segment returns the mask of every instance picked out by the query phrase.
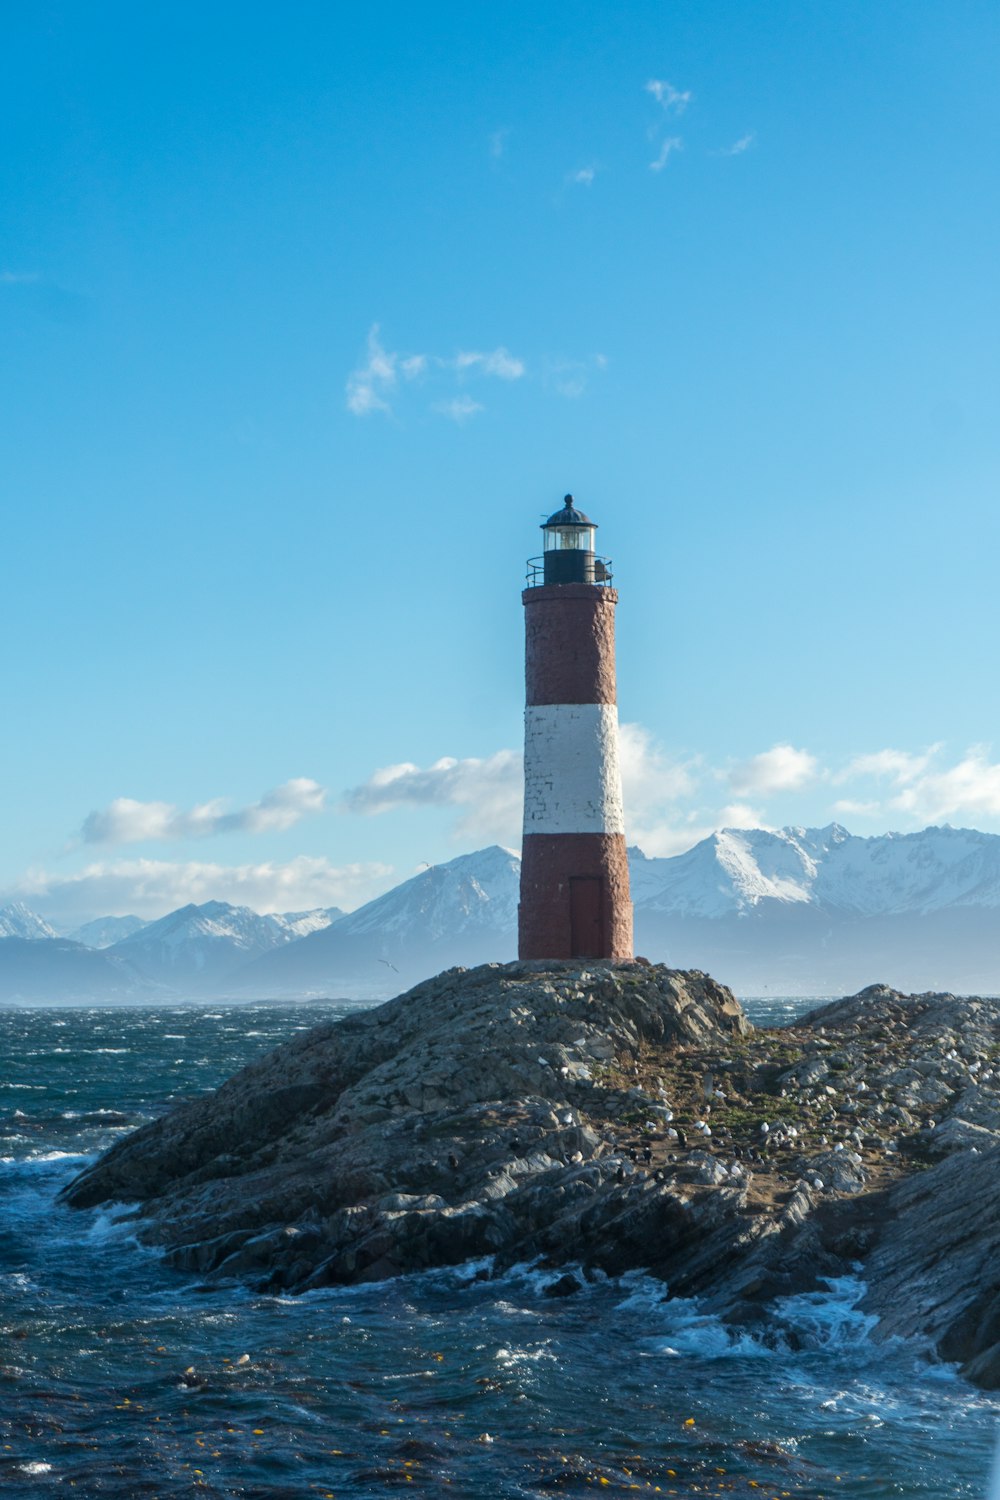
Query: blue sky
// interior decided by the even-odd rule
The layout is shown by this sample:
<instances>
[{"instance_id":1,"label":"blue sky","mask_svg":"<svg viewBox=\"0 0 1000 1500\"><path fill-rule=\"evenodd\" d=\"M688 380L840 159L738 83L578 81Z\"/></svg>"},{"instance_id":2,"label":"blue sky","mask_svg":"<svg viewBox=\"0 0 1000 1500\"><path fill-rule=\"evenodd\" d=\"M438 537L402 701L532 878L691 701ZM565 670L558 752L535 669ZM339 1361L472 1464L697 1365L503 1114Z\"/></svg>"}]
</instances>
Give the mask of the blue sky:
<instances>
[{"instance_id":1,"label":"blue sky","mask_svg":"<svg viewBox=\"0 0 1000 1500\"><path fill-rule=\"evenodd\" d=\"M596 519L619 584L619 669L630 826L649 852L673 853L722 821L842 823L862 834L946 820L1000 831L1000 735L996 689L998 505L998 10L988 3L704 3L204 6L52 3L8 12L0 69L0 349L4 719L0 763L6 805L0 889L68 921L107 911L153 912L214 895L266 908L357 903L418 867L494 839L516 843L522 688L520 582L542 518L569 489Z\"/></svg>"}]
</instances>

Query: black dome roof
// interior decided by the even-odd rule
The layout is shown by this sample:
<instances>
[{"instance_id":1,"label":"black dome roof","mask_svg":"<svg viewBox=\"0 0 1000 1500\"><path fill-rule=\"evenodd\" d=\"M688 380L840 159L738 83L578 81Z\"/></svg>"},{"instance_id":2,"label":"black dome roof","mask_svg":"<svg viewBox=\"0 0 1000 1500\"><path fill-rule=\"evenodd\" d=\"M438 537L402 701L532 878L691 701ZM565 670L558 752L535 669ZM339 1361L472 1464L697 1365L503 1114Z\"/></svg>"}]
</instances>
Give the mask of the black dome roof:
<instances>
[{"instance_id":1,"label":"black dome roof","mask_svg":"<svg viewBox=\"0 0 1000 1500\"><path fill-rule=\"evenodd\" d=\"M565 495L563 508L551 515L543 525L543 529L550 527L556 527L575 526L588 527L597 526L584 513L575 507L573 495Z\"/></svg>"}]
</instances>

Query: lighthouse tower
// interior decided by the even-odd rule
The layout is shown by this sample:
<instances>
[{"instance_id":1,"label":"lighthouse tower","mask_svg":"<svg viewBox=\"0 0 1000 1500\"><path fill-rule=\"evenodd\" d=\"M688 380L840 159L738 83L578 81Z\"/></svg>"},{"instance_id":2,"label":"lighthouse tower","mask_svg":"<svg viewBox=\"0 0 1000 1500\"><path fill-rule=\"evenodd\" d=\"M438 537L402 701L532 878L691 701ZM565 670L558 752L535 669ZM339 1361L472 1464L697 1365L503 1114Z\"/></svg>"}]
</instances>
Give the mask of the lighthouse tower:
<instances>
[{"instance_id":1,"label":"lighthouse tower","mask_svg":"<svg viewBox=\"0 0 1000 1500\"><path fill-rule=\"evenodd\" d=\"M619 765L614 632L616 598L608 562L594 554L595 524L566 495L564 505L543 524L544 556L530 561L524 595L526 630L525 794L519 917L519 956L523 959L632 959L633 932Z\"/></svg>"}]
</instances>

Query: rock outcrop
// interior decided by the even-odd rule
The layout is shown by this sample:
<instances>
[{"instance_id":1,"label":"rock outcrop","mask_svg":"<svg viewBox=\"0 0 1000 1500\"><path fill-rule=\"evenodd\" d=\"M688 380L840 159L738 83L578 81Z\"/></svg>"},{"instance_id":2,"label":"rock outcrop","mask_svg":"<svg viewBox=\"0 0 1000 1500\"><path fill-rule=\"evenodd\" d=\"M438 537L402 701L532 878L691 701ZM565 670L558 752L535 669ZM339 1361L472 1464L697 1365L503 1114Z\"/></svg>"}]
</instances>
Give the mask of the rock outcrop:
<instances>
[{"instance_id":1,"label":"rock outcrop","mask_svg":"<svg viewBox=\"0 0 1000 1500\"><path fill-rule=\"evenodd\" d=\"M553 1269L552 1295L572 1293L569 1265L616 1274L639 1267L665 1279L672 1295L698 1295L726 1318L775 1336L774 1299L863 1264L880 1332L921 1335L983 1386L1000 1383L1000 1001L901 995L879 986L815 1012L791 1028L754 1032L731 993L703 974L637 964L517 963L448 971L376 1009L320 1026L285 1044L220 1087L122 1140L72 1184L66 1197L79 1208L113 1200L133 1204L141 1236L180 1267L293 1292L486 1258L492 1271L529 1259Z\"/></svg>"}]
</instances>

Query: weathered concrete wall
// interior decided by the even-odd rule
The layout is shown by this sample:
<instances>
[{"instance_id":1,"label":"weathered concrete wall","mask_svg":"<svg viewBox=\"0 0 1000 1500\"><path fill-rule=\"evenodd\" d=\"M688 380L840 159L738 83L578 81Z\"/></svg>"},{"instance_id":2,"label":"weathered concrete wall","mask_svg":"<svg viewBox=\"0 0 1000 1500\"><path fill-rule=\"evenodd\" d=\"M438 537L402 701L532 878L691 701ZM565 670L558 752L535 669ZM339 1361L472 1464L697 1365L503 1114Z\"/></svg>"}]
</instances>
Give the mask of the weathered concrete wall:
<instances>
[{"instance_id":1,"label":"weathered concrete wall","mask_svg":"<svg viewBox=\"0 0 1000 1500\"><path fill-rule=\"evenodd\" d=\"M616 703L616 691L614 623L618 592L600 585L571 584L527 589L523 592L526 627L526 704Z\"/></svg>"},{"instance_id":2,"label":"weathered concrete wall","mask_svg":"<svg viewBox=\"0 0 1000 1500\"><path fill-rule=\"evenodd\" d=\"M602 881L602 921L607 959L630 960L633 952L633 910L630 898L625 834L569 834L528 834L523 838L519 922L519 954L522 959L567 959L573 957L569 882L572 877L599 877Z\"/></svg>"},{"instance_id":3,"label":"weathered concrete wall","mask_svg":"<svg viewBox=\"0 0 1000 1500\"><path fill-rule=\"evenodd\" d=\"M625 834L618 749L618 715L613 703L529 705L525 715L525 781L524 834L602 833Z\"/></svg>"}]
</instances>

